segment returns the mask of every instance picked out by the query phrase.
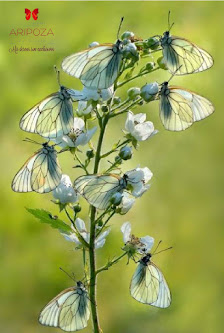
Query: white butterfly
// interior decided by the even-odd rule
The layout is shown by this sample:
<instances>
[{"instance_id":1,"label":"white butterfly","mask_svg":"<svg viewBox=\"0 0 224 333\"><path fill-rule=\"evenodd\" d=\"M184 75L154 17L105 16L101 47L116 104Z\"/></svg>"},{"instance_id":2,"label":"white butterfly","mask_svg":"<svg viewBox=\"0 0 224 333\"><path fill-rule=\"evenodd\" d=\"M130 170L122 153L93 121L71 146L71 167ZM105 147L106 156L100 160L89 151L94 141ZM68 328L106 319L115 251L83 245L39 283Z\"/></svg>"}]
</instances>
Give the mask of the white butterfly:
<instances>
[{"instance_id":1,"label":"white butterfly","mask_svg":"<svg viewBox=\"0 0 224 333\"><path fill-rule=\"evenodd\" d=\"M175 75L182 75L195 73L203 71L208 69L212 66L214 62L212 56L207 52L195 44L184 38L179 37L170 35L170 31L166 31L160 39L160 44L162 48L163 56L163 60L165 64L171 73L175 73Z\"/></svg>"},{"instance_id":2,"label":"white butterfly","mask_svg":"<svg viewBox=\"0 0 224 333\"><path fill-rule=\"evenodd\" d=\"M72 101L76 101L83 100L84 98L82 93L74 90L65 88L64 86L60 86L60 91L52 94L47 97L37 104L32 108L21 118L20 123L20 128L25 131L38 134L46 138L56 138L68 134L72 128L74 119Z\"/></svg>"},{"instance_id":3,"label":"white butterfly","mask_svg":"<svg viewBox=\"0 0 224 333\"><path fill-rule=\"evenodd\" d=\"M33 156L29 158L23 166L18 172L15 176L12 182L12 187L13 191L18 192L29 192L34 191L40 193L46 193L51 191L57 187L60 182L62 174L61 169L58 163L57 157L57 153L53 146L49 146L48 143L44 143L42 148L36 152Z\"/></svg>"},{"instance_id":4,"label":"white butterfly","mask_svg":"<svg viewBox=\"0 0 224 333\"><path fill-rule=\"evenodd\" d=\"M148 253L141 259L132 278L130 289L131 296L138 301L142 303L150 305L161 308L167 308L171 303L171 296L169 288L167 284L163 275L156 265L151 261L152 254Z\"/></svg>"},{"instance_id":5,"label":"white butterfly","mask_svg":"<svg viewBox=\"0 0 224 333\"><path fill-rule=\"evenodd\" d=\"M63 291L47 304L41 312L39 318L39 322L43 325L57 327L65 331L69 332L81 330L87 326L87 322L89 318L90 314L89 305L89 300L87 291L81 281L78 281L76 286L68 288Z\"/></svg>"},{"instance_id":6,"label":"white butterfly","mask_svg":"<svg viewBox=\"0 0 224 333\"><path fill-rule=\"evenodd\" d=\"M211 102L207 99L189 90L180 87L174 86L168 86L168 82L164 82L161 86L158 97L156 97L160 99L160 117L163 124L166 129L172 131L181 131L186 129L190 127L195 121L199 121L211 115L214 111L214 107Z\"/></svg>"},{"instance_id":7,"label":"white butterfly","mask_svg":"<svg viewBox=\"0 0 224 333\"><path fill-rule=\"evenodd\" d=\"M107 174L105 175L92 175L82 176L76 179L74 186L77 192L85 198L90 204L99 209L103 210L109 207L111 198L114 194L118 192L122 192L127 186L126 175L122 177L114 174Z\"/></svg>"},{"instance_id":8,"label":"white butterfly","mask_svg":"<svg viewBox=\"0 0 224 333\"><path fill-rule=\"evenodd\" d=\"M65 58L62 63L62 69L70 75L80 79L84 86L94 89L105 89L113 85L114 82L118 76L121 63L122 59L122 53L123 43L118 39L115 44L102 44L77 53L71 55Z\"/></svg>"}]
</instances>

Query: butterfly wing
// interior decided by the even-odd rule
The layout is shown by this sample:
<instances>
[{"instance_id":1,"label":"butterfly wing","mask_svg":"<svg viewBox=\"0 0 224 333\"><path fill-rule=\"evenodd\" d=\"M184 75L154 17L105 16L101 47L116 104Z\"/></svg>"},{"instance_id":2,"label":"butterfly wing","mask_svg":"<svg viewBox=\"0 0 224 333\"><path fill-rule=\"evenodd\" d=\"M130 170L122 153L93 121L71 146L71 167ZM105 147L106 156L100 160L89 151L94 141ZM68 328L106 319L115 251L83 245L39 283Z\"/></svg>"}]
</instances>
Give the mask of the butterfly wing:
<instances>
[{"instance_id":1,"label":"butterfly wing","mask_svg":"<svg viewBox=\"0 0 224 333\"><path fill-rule=\"evenodd\" d=\"M44 137L49 138L55 138L69 133L73 125L73 118L74 120L72 103L70 99L65 97L61 92L57 92L49 96L29 110L22 118L20 122L20 128L25 131L33 133L37 133Z\"/></svg>"},{"instance_id":2,"label":"butterfly wing","mask_svg":"<svg viewBox=\"0 0 224 333\"><path fill-rule=\"evenodd\" d=\"M114 175L88 175L86 176L81 176L75 181L74 186L78 193L84 197L90 204L97 208L102 210L108 208L112 195L123 190L122 182L121 178Z\"/></svg>"},{"instance_id":3,"label":"butterfly wing","mask_svg":"<svg viewBox=\"0 0 224 333\"><path fill-rule=\"evenodd\" d=\"M191 107L189 103L184 96L169 88L169 94L160 94L160 117L163 124L166 129L172 131L181 131L186 129L190 127L193 123L193 112Z\"/></svg>"},{"instance_id":4,"label":"butterfly wing","mask_svg":"<svg viewBox=\"0 0 224 333\"><path fill-rule=\"evenodd\" d=\"M213 59L211 55L207 52L196 45L192 43L186 39L174 36L170 36L167 41L163 44L162 42L164 64L165 63L171 73L175 73L175 75L182 75L200 72L205 70L209 68L213 65Z\"/></svg>"},{"instance_id":5,"label":"butterfly wing","mask_svg":"<svg viewBox=\"0 0 224 333\"><path fill-rule=\"evenodd\" d=\"M26 18L25 16L26 20L29 20L31 16L31 11L29 9L25 8L25 10Z\"/></svg>"},{"instance_id":6,"label":"butterfly wing","mask_svg":"<svg viewBox=\"0 0 224 333\"><path fill-rule=\"evenodd\" d=\"M90 314L89 308L89 304L87 292L82 289L80 293L80 288L68 288L62 292L46 305L44 309L40 312L39 321L42 325L58 327L65 331L71 332L80 330L86 327Z\"/></svg>"},{"instance_id":7,"label":"butterfly wing","mask_svg":"<svg viewBox=\"0 0 224 333\"><path fill-rule=\"evenodd\" d=\"M37 20L38 18L38 12L39 14L38 8L37 8L33 10L32 15L34 20Z\"/></svg>"},{"instance_id":8,"label":"butterfly wing","mask_svg":"<svg viewBox=\"0 0 224 333\"><path fill-rule=\"evenodd\" d=\"M55 150L50 150L46 148L43 148L40 150L26 162L13 179L12 184L12 189L16 192L29 192L34 191L40 193L46 193L52 191L56 187L57 187L61 179L61 170L57 160L57 155Z\"/></svg>"},{"instance_id":9,"label":"butterfly wing","mask_svg":"<svg viewBox=\"0 0 224 333\"><path fill-rule=\"evenodd\" d=\"M214 111L214 107L212 103L207 99L199 95L198 95L191 91L182 89L183 88L177 87L170 87L171 91L174 91L185 98L190 104L193 114L193 121L199 121L207 117L213 113Z\"/></svg>"},{"instance_id":10,"label":"butterfly wing","mask_svg":"<svg viewBox=\"0 0 224 333\"><path fill-rule=\"evenodd\" d=\"M18 172L15 176L12 182L12 190L16 192L29 192L33 191L31 185L31 177L33 165L35 161L36 157L36 153L35 155L28 159L21 169Z\"/></svg>"},{"instance_id":11,"label":"butterfly wing","mask_svg":"<svg viewBox=\"0 0 224 333\"><path fill-rule=\"evenodd\" d=\"M61 179L62 172L57 159L57 154L54 149L43 148L37 155L32 168L31 182L31 186L33 190L39 193L46 193L51 191L57 187Z\"/></svg>"},{"instance_id":12,"label":"butterfly wing","mask_svg":"<svg viewBox=\"0 0 224 333\"><path fill-rule=\"evenodd\" d=\"M158 268L151 262L146 265L140 262L137 267L132 279L130 287L131 296L138 301L145 304L151 305L162 308L165 308L169 306L171 302L171 297L169 289L164 277Z\"/></svg>"},{"instance_id":13,"label":"butterfly wing","mask_svg":"<svg viewBox=\"0 0 224 333\"><path fill-rule=\"evenodd\" d=\"M122 55L118 47L114 44L103 44L98 46L97 46L69 56L64 59L62 63L62 69L70 75L80 79L85 86L89 88L96 89L104 89L109 87L113 84L117 77L119 72L119 68L122 60Z\"/></svg>"}]
</instances>

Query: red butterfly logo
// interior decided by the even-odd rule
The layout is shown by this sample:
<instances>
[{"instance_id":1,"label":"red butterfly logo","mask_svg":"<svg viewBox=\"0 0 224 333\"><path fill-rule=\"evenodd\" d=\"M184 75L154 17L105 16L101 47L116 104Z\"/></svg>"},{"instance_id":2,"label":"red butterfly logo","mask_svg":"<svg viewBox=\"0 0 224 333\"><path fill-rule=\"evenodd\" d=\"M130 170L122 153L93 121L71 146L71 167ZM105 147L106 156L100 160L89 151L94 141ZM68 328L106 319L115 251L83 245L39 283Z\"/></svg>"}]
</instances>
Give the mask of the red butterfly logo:
<instances>
[{"instance_id":1,"label":"red butterfly logo","mask_svg":"<svg viewBox=\"0 0 224 333\"><path fill-rule=\"evenodd\" d=\"M38 16L37 16L39 12L38 9L39 8L37 8L33 10L32 13L33 19L36 20L38 19ZM31 16L31 11L29 9L25 8L26 20L29 20Z\"/></svg>"}]
</instances>

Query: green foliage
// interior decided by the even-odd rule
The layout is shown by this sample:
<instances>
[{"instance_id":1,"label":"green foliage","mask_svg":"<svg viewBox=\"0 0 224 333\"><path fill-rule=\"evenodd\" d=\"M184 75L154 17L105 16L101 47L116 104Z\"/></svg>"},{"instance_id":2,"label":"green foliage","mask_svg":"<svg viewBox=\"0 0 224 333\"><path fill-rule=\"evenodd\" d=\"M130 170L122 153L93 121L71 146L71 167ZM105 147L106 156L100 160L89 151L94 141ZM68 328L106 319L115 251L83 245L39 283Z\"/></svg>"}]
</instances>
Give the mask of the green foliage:
<instances>
[{"instance_id":1,"label":"green foliage","mask_svg":"<svg viewBox=\"0 0 224 333\"><path fill-rule=\"evenodd\" d=\"M34 209L26 208L29 213L30 213L42 223L49 224L52 228L57 229L61 232L68 234L70 234L72 231L71 227L69 226L61 220L56 216L52 216L51 213L45 210L41 209Z\"/></svg>"}]
</instances>

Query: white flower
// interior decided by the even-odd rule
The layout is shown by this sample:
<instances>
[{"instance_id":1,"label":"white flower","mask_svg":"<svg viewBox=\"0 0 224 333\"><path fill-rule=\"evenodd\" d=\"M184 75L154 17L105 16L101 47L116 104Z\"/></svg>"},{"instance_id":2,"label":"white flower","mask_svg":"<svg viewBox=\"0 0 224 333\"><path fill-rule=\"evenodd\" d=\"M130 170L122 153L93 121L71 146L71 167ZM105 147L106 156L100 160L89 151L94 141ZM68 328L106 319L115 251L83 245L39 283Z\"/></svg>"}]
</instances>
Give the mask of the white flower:
<instances>
[{"instance_id":1,"label":"white flower","mask_svg":"<svg viewBox=\"0 0 224 333\"><path fill-rule=\"evenodd\" d=\"M82 93L85 100L92 100L96 101L100 99L104 101L105 101L111 98L114 92L114 87L112 84L112 86L106 89L89 89L86 87L83 88Z\"/></svg>"},{"instance_id":2,"label":"white flower","mask_svg":"<svg viewBox=\"0 0 224 333\"><path fill-rule=\"evenodd\" d=\"M82 116L87 115L92 112L93 106L92 108L92 104L90 104L86 101L88 100L86 96L84 94L83 97L84 100L79 101L78 104L77 115L81 117Z\"/></svg>"},{"instance_id":3,"label":"white flower","mask_svg":"<svg viewBox=\"0 0 224 333\"><path fill-rule=\"evenodd\" d=\"M95 41L89 44L89 48L94 47L99 45L99 43Z\"/></svg>"},{"instance_id":4,"label":"white flower","mask_svg":"<svg viewBox=\"0 0 224 333\"><path fill-rule=\"evenodd\" d=\"M130 195L126 192L124 192L122 198L121 204L118 207L118 212L122 215L126 214L132 207L134 204L135 203L135 199L130 197Z\"/></svg>"},{"instance_id":5,"label":"white flower","mask_svg":"<svg viewBox=\"0 0 224 333\"><path fill-rule=\"evenodd\" d=\"M83 220L79 218L77 218L75 222L75 225L79 233L85 241L89 244L90 236L89 231L88 233L85 224ZM106 238L110 231L110 229L107 229L107 230L101 233L95 240L95 248L97 249L103 247L106 241ZM62 233L61 233L65 238L67 240L71 242L75 242L77 245L81 245L81 243L78 238L77 235L77 233L74 227L72 225L71 227L74 231L74 233L72 233L69 235Z\"/></svg>"},{"instance_id":6,"label":"white flower","mask_svg":"<svg viewBox=\"0 0 224 333\"><path fill-rule=\"evenodd\" d=\"M138 141L144 141L156 134L159 131L155 131L153 123L150 121L145 121L146 119L146 114L140 113L135 115L130 111L129 110L127 117L127 119L125 125L125 130L129 133Z\"/></svg>"},{"instance_id":7,"label":"white flower","mask_svg":"<svg viewBox=\"0 0 224 333\"><path fill-rule=\"evenodd\" d=\"M136 169L129 171L128 170L125 174L127 177L127 184L131 187L131 191L132 195L136 197L140 197L145 191L147 191L150 186L145 184L152 178L153 174L147 167L143 168L141 168L137 167Z\"/></svg>"},{"instance_id":8,"label":"white flower","mask_svg":"<svg viewBox=\"0 0 224 333\"><path fill-rule=\"evenodd\" d=\"M154 100L159 91L159 86L157 82L152 83L148 84L147 84L142 87L141 90L141 97L147 102Z\"/></svg>"},{"instance_id":9,"label":"white flower","mask_svg":"<svg viewBox=\"0 0 224 333\"><path fill-rule=\"evenodd\" d=\"M131 234L131 226L130 222L126 222L122 225L121 230L122 234L123 232L123 240L125 245L127 245L127 244L133 247L137 250L137 252L141 254L146 253L147 253L150 251L154 244L154 238L150 237L151 236L146 236L139 238L138 238Z\"/></svg>"},{"instance_id":10,"label":"white flower","mask_svg":"<svg viewBox=\"0 0 224 333\"><path fill-rule=\"evenodd\" d=\"M89 142L96 131L98 127L93 127L93 128L89 130L85 130L85 123L83 119L81 118L76 118L75 116L74 120L74 124L72 130L66 135L64 135L53 140L54 141L60 146L64 148L67 147L76 147L80 145L84 146L85 145Z\"/></svg>"},{"instance_id":11,"label":"white flower","mask_svg":"<svg viewBox=\"0 0 224 333\"><path fill-rule=\"evenodd\" d=\"M72 183L68 175L63 174L61 178L61 180L59 184L52 192L54 198L58 200L59 200L59 202L63 204L74 203L78 200L78 195L75 191L72 185Z\"/></svg>"}]
</instances>

